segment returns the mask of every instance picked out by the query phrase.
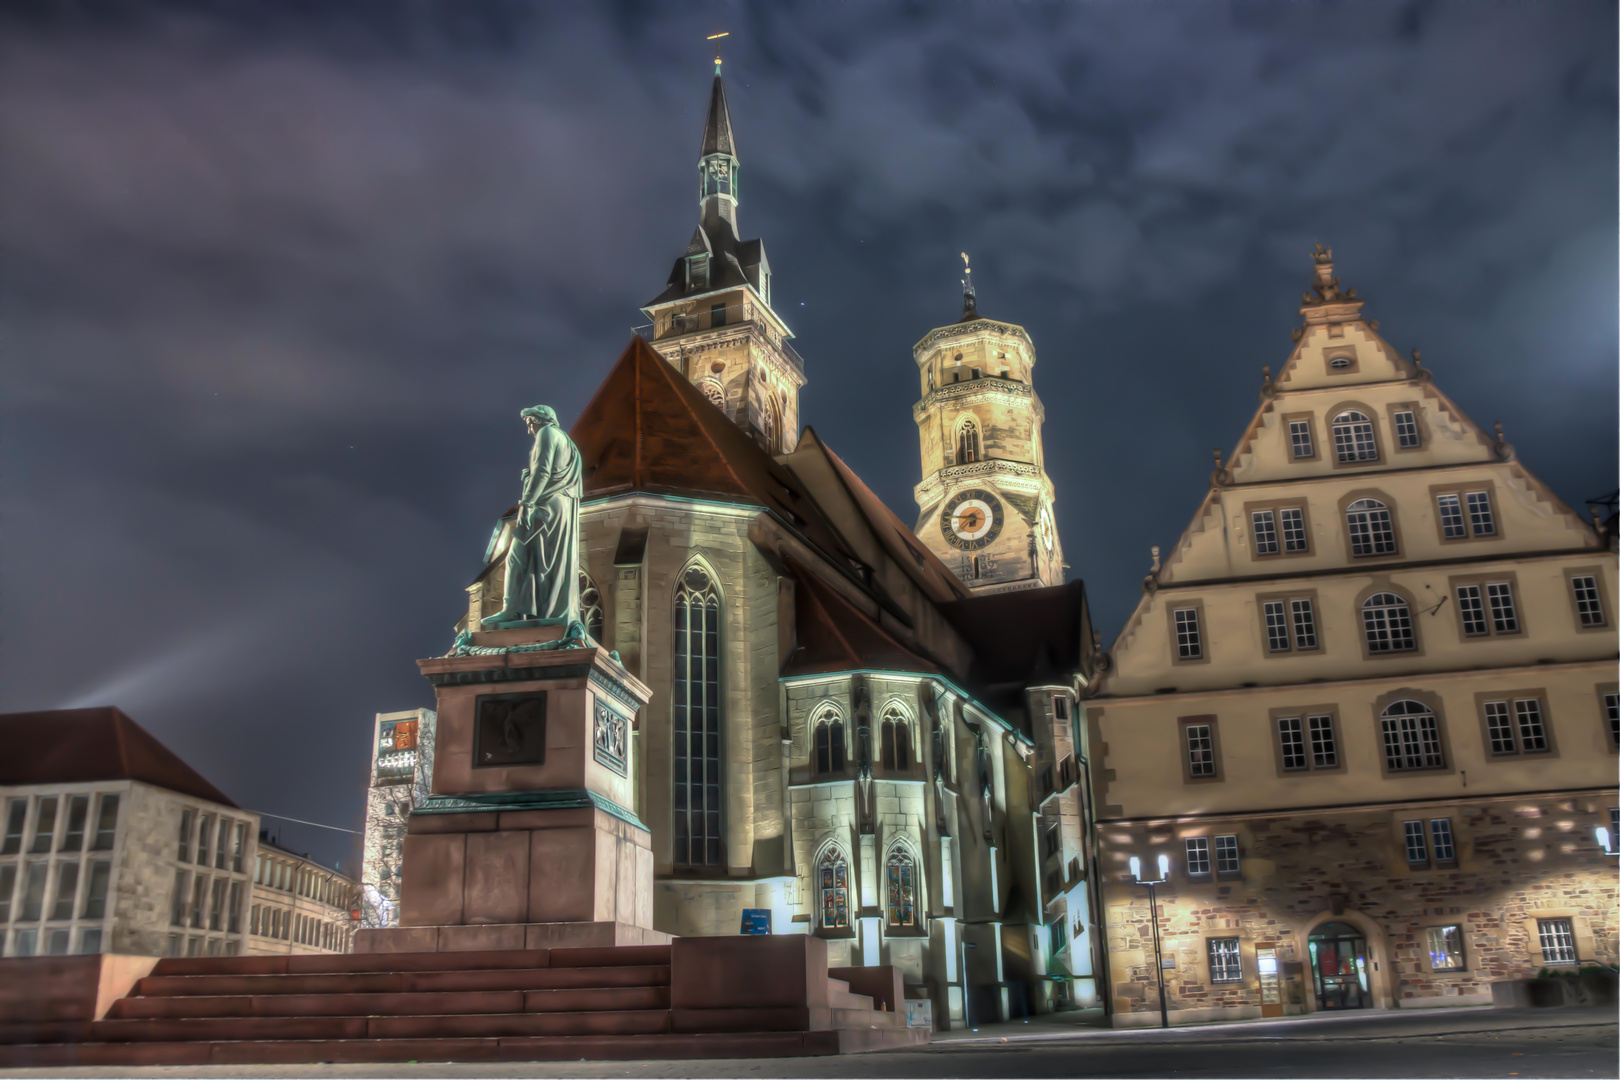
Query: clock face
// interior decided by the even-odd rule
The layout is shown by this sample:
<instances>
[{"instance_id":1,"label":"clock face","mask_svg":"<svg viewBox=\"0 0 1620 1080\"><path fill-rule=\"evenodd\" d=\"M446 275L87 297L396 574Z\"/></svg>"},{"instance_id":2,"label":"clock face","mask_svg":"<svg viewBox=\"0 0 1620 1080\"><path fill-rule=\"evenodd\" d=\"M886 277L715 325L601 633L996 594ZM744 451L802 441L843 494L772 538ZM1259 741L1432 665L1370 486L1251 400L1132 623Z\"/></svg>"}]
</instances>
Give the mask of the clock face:
<instances>
[{"instance_id":1,"label":"clock face","mask_svg":"<svg viewBox=\"0 0 1620 1080\"><path fill-rule=\"evenodd\" d=\"M1053 551L1055 543L1055 528L1049 507L1043 504L1040 509L1039 516L1039 528L1042 541L1049 554Z\"/></svg>"},{"instance_id":2,"label":"clock face","mask_svg":"<svg viewBox=\"0 0 1620 1080\"><path fill-rule=\"evenodd\" d=\"M1004 510L1000 501L990 492L980 489L969 489L959 492L947 501L941 513L940 523L943 536L952 546L965 551L975 551L986 547L996 539L1004 524Z\"/></svg>"}]
</instances>

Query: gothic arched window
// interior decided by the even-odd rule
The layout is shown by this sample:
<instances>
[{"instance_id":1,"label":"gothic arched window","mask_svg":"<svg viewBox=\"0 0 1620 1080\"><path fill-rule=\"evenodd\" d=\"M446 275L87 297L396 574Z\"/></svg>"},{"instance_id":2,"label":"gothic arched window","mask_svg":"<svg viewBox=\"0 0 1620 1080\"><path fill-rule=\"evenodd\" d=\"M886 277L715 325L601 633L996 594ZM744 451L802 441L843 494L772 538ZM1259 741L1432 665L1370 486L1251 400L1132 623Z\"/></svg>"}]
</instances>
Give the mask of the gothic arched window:
<instances>
[{"instance_id":1,"label":"gothic arched window","mask_svg":"<svg viewBox=\"0 0 1620 1080\"><path fill-rule=\"evenodd\" d=\"M721 754L722 726L719 679L721 606L718 591L708 573L700 566L691 566L682 574L674 599L673 745L672 749L675 840L674 861L677 866L722 866L721 807Z\"/></svg>"},{"instance_id":2,"label":"gothic arched window","mask_svg":"<svg viewBox=\"0 0 1620 1080\"><path fill-rule=\"evenodd\" d=\"M580 616L590 640L600 643L602 639L604 616L601 595L594 581L586 571L581 569L579 573Z\"/></svg>"},{"instance_id":3,"label":"gothic arched window","mask_svg":"<svg viewBox=\"0 0 1620 1080\"><path fill-rule=\"evenodd\" d=\"M844 726L838 714L829 708L817 719L814 729L816 768L818 774L841 773L845 770L846 760Z\"/></svg>"},{"instance_id":4,"label":"gothic arched window","mask_svg":"<svg viewBox=\"0 0 1620 1080\"><path fill-rule=\"evenodd\" d=\"M1362 498L1351 502L1346 508L1346 522L1351 544L1352 555L1356 557L1397 554L1397 547L1390 508L1378 499Z\"/></svg>"},{"instance_id":5,"label":"gothic arched window","mask_svg":"<svg viewBox=\"0 0 1620 1080\"><path fill-rule=\"evenodd\" d=\"M724 390L718 379L707 377L699 382L699 388L708 400L724 412L726 405Z\"/></svg>"},{"instance_id":6,"label":"gothic arched window","mask_svg":"<svg viewBox=\"0 0 1620 1080\"><path fill-rule=\"evenodd\" d=\"M1436 717L1432 710L1422 703L1414 700L1399 700L1384 709L1380 719L1387 767L1392 771L1444 767L1444 760Z\"/></svg>"},{"instance_id":7,"label":"gothic arched window","mask_svg":"<svg viewBox=\"0 0 1620 1080\"><path fill-rule=\"evenodd\" d=\"M916 905L916 864L911 855L901 847L891 849L886 865L888 925L893 928L904 927L914 927L918 925Z\"/></svg>"},{"instance_id":8,"label":"gothic arched window","mask_svg":"<svg viewBox=\"0 0 1620 1080\"><path fill-rule=\"evenodd\" d=\"M1369 597L1363 602L1361 610L1368 651L1374 653L1408 651L1416 648L1414 628L1408 603L1396 593L1380 592Z\"/></svg>"},{"instance_id":9,"label":"gothic arched window","mask_svg":"<svg viewBox=\"0 0 1620 1080\"><path fill-rule=\"evenodd\" d=\"M773 403L767 400L762 406L760 412L761 432L766 451L774 454L776 447L776 417Z\"/></svg>"},{"instance_id":10,"label":"gothic arched window","mask_svg":"<svg viewBox=\"0 0 1620 1080\"><path fill-rule=\"evenodd\" d=\"M1348 410L1337 415L1332 422L1332 431L1338 462L1347 463L1378 460L1379 456L1372 422L1364 413L1354 410Z\"/></svg>"},{"instance_id":11,"label":"gothic arched window","mask_svg":"<svg viewBox=\"0 0 1620 1080\"><path fill-rule=\"evenodd\" d=\"M822 929L848 929L850 924L848 907L849 891L849 875L847 862L836 849L829 849L821 858L817 867L817 886L820 902Z\"/></svg>"},{"instance_id":12,"label":"gothic arched window","mask_svg":"<svg viewBox=\"0 0 1620 1080\"><path fill-rule=\"evenodd\" d=\"M894 705L885 708L881 723L881 760L885 770L908 771L911 764L911 743L909 722L904 714Z\"/></svg>"},{"instance_id":13,"label":"gothic arched window","mask_svg":"<svg viewBox=\"0 0 1620 1080\"><path fill-rule=\"evenodd\" d=\"M967 417L958 429L956 463L963 464L978 461L982 456L981 440L978 425L972 417Z\"/></svg>"}]
</instances>

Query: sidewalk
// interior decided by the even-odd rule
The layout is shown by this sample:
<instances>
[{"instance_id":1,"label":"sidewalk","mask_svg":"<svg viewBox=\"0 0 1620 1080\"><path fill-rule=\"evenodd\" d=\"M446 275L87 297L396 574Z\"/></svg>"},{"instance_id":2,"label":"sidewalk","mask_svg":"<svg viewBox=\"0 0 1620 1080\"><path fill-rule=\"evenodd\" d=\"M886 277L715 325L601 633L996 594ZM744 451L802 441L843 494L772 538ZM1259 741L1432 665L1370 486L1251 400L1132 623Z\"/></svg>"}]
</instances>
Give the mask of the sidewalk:
<instances>
[{"instance_id":1,"label":"sidewalk","mask_svg":"<svg viewBox=\"0 0 1620 1080\"><path fill-rule=\"evenodd\" d=\"M1395 1010L1361 1010L1266 1019L1260 1018L1157 1027L1112 1028L1103 1025L1100 1009L1049 1014L1003 1023L981 1025L977 1029L934 1033L932 1046L977 1047L1017 1042L1024 1044L1074 1040L1124 1042L1190 1039L1200 1041L1355 1040L1433 1036L1478 1032L1620 1024L1615 1009L1605 1006L1581 1008L1503 1009L1486 1006Z\"/></svg>"}]
</instances>

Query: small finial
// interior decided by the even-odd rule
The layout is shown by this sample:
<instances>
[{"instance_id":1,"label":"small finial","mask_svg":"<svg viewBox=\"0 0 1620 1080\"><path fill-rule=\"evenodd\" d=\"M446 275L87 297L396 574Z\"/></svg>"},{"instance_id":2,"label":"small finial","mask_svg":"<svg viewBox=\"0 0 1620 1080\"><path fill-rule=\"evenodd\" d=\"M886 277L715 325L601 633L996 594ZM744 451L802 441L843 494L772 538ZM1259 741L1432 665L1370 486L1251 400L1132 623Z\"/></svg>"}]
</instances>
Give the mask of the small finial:
<instances>
[{"instance_id":1,"label":"small finial","mask_svg":"<svg viewBox=\"0 0 1620 1080\"><path fill-rule=\"evenodd\" d=\"M1332 251L1319 242L1314 245L1312 256L1315 263L1319 265L1330 264L1332 260Z\"/></svg>"},{"instance_id":2,"label":"small finial","mask_svg":"<svg viewBox=\"0 0 1620 1080\"><path fill-rule=\"evenodd\" d=\"M1222 451L1217 447L1212 452L1216 469L1219 470L1222 468Z\"/></svg>"},{"instance_id":3,"label":"small finial","mask_svg":"<svg viewBox=\"0 0 1620 1080\"><path fill-rule=\"evenodd\" d=\"M1159 571L1161 565L1160 556L1160 546L1155 544L1150 547L1152 563L1151 564L1150 572L1155 573Z\"/></svg>"},{"instance_id":4,"label":"small finial","mask_svg":"<svg viewBox=\"0 0 1620 1080\"><path fill-rule=\"evenodd\" d=\"M717 76L721 74L721 66L720 39L729 36L729 32L721 32L707 36L707 40L715 42L715 73Z\"/></svg>"},{"instance_id":5,"label":"small finial","mask_svg":"<svg viewBox=\"0 0 1620 1080\"><path fill-rule=\"evenodd\" d=\"M1502 444L1505 440L1504 435L1503 424L1499 421L1494 423L1493 427L1495 432L1497 444Z\"/></svg>"},{"instance_id":6,"label":"small finial","mask_svg":"<svg viewBox=\"0 0 1620 1080\"><path fill-rule=\"evenodd\" d=\"M1596 506L1589 506L1589 514L1595 527L1601 531L1603 527L1602 515L1600 509Z\"/></svg>"},{"instance_id":7,"label":"small finial","mask_svg":"<svg viewBox=\"0 0 1620 1080\"><path fill-rule=\"evenodd\" d=\"M1272 385L1271 372L1269 365L1263 365L1262 370L1263 382L1263 386L1268 387Z\"/></svg>"},{"instance_id":8,"label":"small finial","mask_svg":"<svg viewBox=\"0 0 1620 1080\"><path fill-rule=\"evenodd\" d=\"M1411 351L1411 354L1414 365L1421 368L1422 363L1420 350L1414 347Z\"/></svg>"}]
</instances>

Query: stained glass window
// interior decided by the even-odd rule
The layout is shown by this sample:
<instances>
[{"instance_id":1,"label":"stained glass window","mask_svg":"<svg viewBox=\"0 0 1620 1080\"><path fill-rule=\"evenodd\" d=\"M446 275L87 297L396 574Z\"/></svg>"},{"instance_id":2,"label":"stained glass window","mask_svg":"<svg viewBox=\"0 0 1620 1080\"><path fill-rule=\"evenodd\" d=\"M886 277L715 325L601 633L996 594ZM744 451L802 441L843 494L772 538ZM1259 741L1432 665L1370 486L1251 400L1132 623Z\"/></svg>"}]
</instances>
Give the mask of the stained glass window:
<instances>
[{"instance_id":1,"label":"stained glass window","mask_svg":"<svg viewBox=\"0 0 1620 1080\"><path fill-rule=\"evenodd\" d=\"M694 566L686 571L676 592L674 608L673 742L672 750L675 833L674 862L679 866L723 866L721 827L721 722L719 680L720 608L718 592L706 571Z\"/></svg>"},{"instance_id":2,"label":"stained glass window","mask_svg":"<svg viewBox=\"0 0 1620 1080\"><path fill-rule=\"evenodd\" d=\"M836 854L830 853L823 858L819 867L821 903L821 926L826 929L845 929L849 928L848 899L848 864Z\"/></svg>"},{"instance_id":3,"label":"stained glass window","mask_svg":"<svg viewBox=\"0 0 1620 1080\"><path fill-rule=\"evenodd\" d=\"M888 922L891 927L912 927L917 925L915 880L916 876L915 862L907 852L896 850L890 854L887 865L888 899Z\"/></svg>"}]
</instances>

